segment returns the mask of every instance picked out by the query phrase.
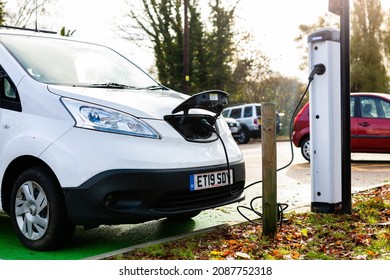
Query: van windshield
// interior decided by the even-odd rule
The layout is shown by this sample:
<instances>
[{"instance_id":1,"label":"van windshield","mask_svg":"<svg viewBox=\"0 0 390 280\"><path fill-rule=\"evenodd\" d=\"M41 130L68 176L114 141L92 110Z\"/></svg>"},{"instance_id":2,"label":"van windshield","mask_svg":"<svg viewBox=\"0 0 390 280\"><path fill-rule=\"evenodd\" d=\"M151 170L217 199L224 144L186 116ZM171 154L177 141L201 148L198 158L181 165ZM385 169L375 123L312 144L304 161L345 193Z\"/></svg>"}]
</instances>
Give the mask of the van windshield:
<instances>
[{"instance_id":1,"label":"van windshield","mask_svg":"<svg viewBox=\"0 0 390 280\"><path fill-rule=\"evenodd\" d=\"M159 87L159 84L143 71L123 56L109 48L103 46L92 44L56 38L12 35L1 35L0 41L17 60L29 75L40 82L51 84L56 84L76 86L85 86L100 87L104 86L122 88L154 88Z\"/></svg>"}]
</instances>

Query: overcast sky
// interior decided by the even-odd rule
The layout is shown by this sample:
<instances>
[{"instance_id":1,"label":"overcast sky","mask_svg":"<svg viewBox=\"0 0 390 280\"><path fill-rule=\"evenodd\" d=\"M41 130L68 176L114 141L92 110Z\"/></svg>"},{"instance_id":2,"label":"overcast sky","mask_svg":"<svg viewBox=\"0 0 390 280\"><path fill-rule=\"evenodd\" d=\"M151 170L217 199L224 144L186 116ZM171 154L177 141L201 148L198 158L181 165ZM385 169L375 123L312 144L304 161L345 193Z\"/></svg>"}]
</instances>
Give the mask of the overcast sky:
<instances>
[{"instance_id":1,"label":"overcast sky","mask_svg":"<svg viewBox=\"0 0 390 280\"><path fill-rule=\"evenodd\" d=\"M319 17L325 15L328 11L328 0L241 0L238 5L236 26L249 31L254 37L253 43L266 55L270 57L273 70L292 77L306 78L307 73L300 71L298 67L301 61L300 53L297 49L297 43L293 40L298 34L298 25L303 24L311 24L316 22ZM125 9L124 0L53 0L56 6L57 14L51 20L56 23L58 30L63 26L70 30L76 29L75 38L99 43L107 44L128 56L137 64L144 69L149 69L153 64L153 55L150 54L150 50L142 50L135 46L130 48L132 42L121 40L116 33L115 28L116 24L123 19ZM384 8L389 8L390 0L381 0ZM200 0L207 6L207 0ZM235 0L225 0L233 2Z\"/></svg>"},{"instance_id":2,"label":"overcast sky","mask_svg":"<svg viewBox=\"0 0 390 280\"><path fill-rule=\"evenodd\" d=\"M271 58L271 64L274 70L289 76L301 76L307 74L297 70L300 63L300 53L296 51L297 44L293 40L297 36L299 24L304 23L310 24L315 22L319 16L323 15L327 12L328 0L240 0L237 11L238 18L236 24L240 28L248 30L254 37L254 42L262 52ZM130 51L128 42L124 43L116 37L114 30L115 25L121 18L124 12L123 0L100 1L96 0L62 0L63 10L62 19L66 28L78 30L74 36L84 40L107 43L124 52L143 68L148 69L154 63L149 51L143 54L138 50ZM208 1L204 1L206 6Z\"/></svg>"}]
</instances>

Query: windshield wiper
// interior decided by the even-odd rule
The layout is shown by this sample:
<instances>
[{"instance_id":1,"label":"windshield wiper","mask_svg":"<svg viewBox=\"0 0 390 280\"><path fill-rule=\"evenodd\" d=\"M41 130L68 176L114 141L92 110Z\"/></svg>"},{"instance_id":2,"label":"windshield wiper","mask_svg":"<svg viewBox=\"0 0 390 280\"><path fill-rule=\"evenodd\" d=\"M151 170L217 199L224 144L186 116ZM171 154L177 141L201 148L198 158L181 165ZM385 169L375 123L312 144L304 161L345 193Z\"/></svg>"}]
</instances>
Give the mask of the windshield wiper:
<instances>
[{"instance_id":1,"label":"windshield wiper","mask_svg":"<svg viewBox=\"0 0 390 280\"><path fill-rule=\"evenodd\" d=\"M144 87L146 88L142 88L140 89L153 90L168 90L168 88L162 85L151 85L153 86Z\"/></svg>"},{"instance_id":2,"label":"windshield wiper","mask_svg":"<svg viewBox=\"0 0 390 280\"><path fill-rule=\"evenodd\" d=\"M98 84L100 83L92 84L88 85L91 87L104 88L109 88L126 89L137 89L136 87L123 84L115 83L109 82L111 83L104 83Z\"/></svg>"}]
</instances>

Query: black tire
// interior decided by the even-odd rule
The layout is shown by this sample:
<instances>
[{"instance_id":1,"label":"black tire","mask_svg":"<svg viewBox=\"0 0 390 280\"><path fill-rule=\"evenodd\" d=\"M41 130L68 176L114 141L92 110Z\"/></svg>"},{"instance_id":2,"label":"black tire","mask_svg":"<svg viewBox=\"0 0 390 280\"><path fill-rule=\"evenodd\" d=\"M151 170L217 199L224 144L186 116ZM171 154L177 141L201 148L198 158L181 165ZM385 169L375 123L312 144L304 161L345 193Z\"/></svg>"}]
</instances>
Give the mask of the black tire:
<instances>
[{"instance_id":1,"label":"black tire","mask_svg":"<svg viewBox=\"0 0 390 280\"><path fill-rule=\"evenodd\" d=\"M310 138L306 138L302 141L301 148L301 153L304 158L308 161L310 162Z\"/></svg>"},{"instance_id":2,"label":"black tire","mask_svg":"<svg viewBox=\"0 0 390 280\"><path fill-rule=\"evenodd\" d=\"M242 128L240 131L240 136L237 138L237 142L240 144L246 144L248 143L250 139L249 132L246 128Z\"/></svg>"},{"instance_id":3,"label":"black tire","mask_svg":"<svg viewBox=\"0 0 390 280\"><path fill-rule=\"evenodd\" d=\"M65 204L62 192L58 182L52 173L44 167L33 167L23 172L16 181L13 188L11 198L11 208L10 215L13 226L21 242L28 248L33 250L44 251L56 249L64 245L72 236L76 225L69 222L66 212Z\"/></svg>"}]
</instances>

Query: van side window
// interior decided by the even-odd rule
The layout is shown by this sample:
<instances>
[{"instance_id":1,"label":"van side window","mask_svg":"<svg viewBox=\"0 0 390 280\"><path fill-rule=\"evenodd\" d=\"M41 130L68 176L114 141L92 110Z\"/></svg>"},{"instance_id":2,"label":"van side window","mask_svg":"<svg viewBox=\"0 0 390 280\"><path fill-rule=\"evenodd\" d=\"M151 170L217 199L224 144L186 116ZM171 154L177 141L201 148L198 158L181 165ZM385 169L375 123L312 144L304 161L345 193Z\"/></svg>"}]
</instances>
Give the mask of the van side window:
<instances>
[{"instance_id":1,"label":"van side window","mask_svg":"<svg viewBox=\"0 0 390 280\"><path fill-rule=\"evenodd\" d=\"M0 65L0 107L2 108L16 111L21 112L22 110L18 92L16 87L8 75L2 67Z\"/></svg>"},{"instance_id":2,"label":"van side window","mask_svg":"<svg viewBox=\"0 0 390 280\"><path fill-rule=\"evenodd\" d=\"M4 94L6 98L15 99L16 99L17 93L16 95L16 90L11 86L10 82L6 79L4 79Z\"/></svg>"}]
</instances>

